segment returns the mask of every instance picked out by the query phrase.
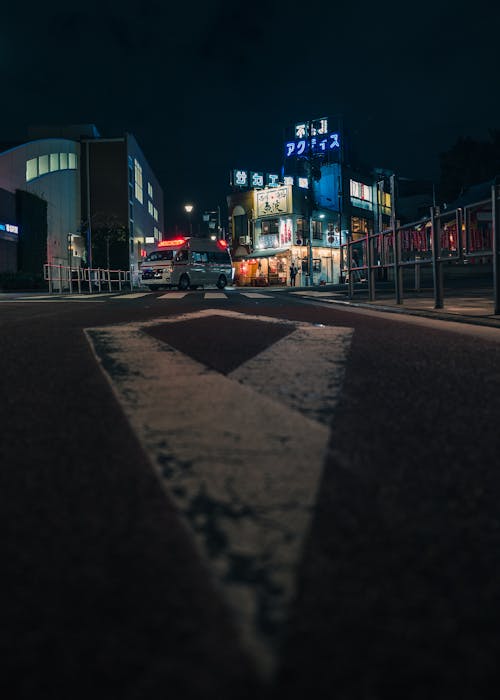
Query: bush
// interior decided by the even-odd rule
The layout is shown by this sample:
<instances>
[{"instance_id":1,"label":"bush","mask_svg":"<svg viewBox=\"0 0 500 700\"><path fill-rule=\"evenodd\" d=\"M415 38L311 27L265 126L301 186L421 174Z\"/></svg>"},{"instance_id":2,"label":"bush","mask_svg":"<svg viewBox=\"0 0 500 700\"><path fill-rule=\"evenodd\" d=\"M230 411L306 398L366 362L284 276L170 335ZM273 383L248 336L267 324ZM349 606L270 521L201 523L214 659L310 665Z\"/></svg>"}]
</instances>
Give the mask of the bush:
<instances>
[{"instance_id":1,"label":"bush","mask_svg":"<svg viewBox=\"0 0 500 700\"><path fill-rule=\"evenodd\" d=\"M48 285L41 275L37 275L33 273L21 272L15 273L0 273L0 290L7 291L25 291L48 290Z\"/></svg>"}]
</instances>

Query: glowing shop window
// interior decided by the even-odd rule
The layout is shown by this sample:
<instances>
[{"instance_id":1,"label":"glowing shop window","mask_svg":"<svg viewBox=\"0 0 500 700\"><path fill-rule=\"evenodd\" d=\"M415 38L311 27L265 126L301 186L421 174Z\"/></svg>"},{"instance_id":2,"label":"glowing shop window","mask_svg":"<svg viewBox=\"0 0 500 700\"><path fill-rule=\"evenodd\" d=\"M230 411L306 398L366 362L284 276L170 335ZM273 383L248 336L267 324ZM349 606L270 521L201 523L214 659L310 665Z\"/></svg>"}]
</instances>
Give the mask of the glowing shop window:
<instances>
[{"instance_id":1,"label":"glowing shop window","mask_svg":"<svg viewBox=\"0 0 500 700\"><path fill-rule=\"evenodd\" d=\"M40 176L45 174L49 172L49 156L47 155L43 155L45 156L40 156L38 160L39 160L38 167Z\"/></svg>"},{"instance_id":2,"label":"glowing shop window","mask_svg":"<svg viewBox=\"0 0 500 700\"><path fill-rule=\"evenodd\" d=\"M68 154L66 153L61 153L59 154L60 160L60 169L68 169Z\"/></svg>"},{"instance_id":3,"label":"glowing shop window","mask_svg":"<svg viewBox=\"0 0 500 700\"><path fill-rule=\"evenodd\" d=\"M59 170L59 154L57 153L53 153L51 154L50 155L50 172L53 172Z\"/></svg>"},{"instance_id":4,"label":"glowing shop window","mask_svg":"<svg viewBox=\"0 0 500 700\"><path fill-rule=\"evenodd\" d=\"M34 158L26 161L26 181L30 181L38 176L38 158Z\"/></svg>"},{"instance_id":5,"label":"glowing shop window","mask_svg":"<svg viewBox=\"0 0 500 700\"><path fill-rule=\"evenodd\" d=\"M68 165L69 169L77 169L77 158L76 154L72 153L68 153Z\"/></svg>"},{"instance_id":6,"label":"glowing shop window","mask_svg":"<svg viewBox=\"0 0 500 700\"><path fill-rule=\"evenodd\" d=\"M134 159L134 164L135 186L135 197L142 205L143 201L143 187L142 172L142 168L137 159Z\"/></svg>"}]
</instances>

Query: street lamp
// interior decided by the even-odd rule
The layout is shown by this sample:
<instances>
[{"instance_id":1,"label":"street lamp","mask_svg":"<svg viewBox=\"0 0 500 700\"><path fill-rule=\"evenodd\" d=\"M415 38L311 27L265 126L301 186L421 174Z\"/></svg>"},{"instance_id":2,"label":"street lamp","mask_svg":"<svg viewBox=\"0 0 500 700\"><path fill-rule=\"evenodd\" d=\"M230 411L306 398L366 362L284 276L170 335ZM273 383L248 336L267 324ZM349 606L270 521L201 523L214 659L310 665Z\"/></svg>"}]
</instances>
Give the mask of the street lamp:
<instances>
[{"instance_id":1,"label":"street lamp","mask_svg":"<svg viewBox=\"0 0 500 700\"><path fill-rule=\"evenodd\" d=\"M188 216L190 235L191 237L192 235L192 226L191 215L193 208L194 208L192 204L187 204L183 206Z\"/></svg>"}]
</instances>

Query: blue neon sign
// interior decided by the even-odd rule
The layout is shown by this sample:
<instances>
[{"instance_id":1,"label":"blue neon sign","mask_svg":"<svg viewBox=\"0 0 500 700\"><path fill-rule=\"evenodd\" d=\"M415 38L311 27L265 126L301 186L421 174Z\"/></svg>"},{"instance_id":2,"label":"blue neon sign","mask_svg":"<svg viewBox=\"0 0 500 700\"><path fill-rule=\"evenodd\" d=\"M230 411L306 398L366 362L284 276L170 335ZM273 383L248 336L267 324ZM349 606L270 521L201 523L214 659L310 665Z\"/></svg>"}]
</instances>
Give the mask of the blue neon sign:
<instances>
[{"instance_id":1,"label":"blue neon sign","mask_svg":"<svg viewBox=\"0 0 500 700\"><path fill-rule=\"evenodd\" d=\"M288 141L285 144L285 153L286 157L303 157L308 155L310 151L314 154L320 155L340 150L340 136L338 132L332 132L322 137L301 138Z\"/></svg>"}]
</instances>

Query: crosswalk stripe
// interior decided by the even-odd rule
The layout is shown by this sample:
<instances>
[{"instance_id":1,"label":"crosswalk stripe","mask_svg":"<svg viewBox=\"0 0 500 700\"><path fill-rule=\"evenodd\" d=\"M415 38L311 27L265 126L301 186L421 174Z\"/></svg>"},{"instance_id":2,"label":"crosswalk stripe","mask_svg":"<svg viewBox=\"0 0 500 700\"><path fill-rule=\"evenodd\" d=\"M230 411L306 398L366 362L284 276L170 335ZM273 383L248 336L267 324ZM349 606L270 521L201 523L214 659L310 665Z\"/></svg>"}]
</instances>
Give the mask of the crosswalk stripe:
<instances>
[{"instance_id":1,"label":"crosswalk stripe","mask_svg":"<svg viewBox=\"0 0 500 700\"><path fill-rule=\"evenodd\" d=\"M180 299L186 296L188 292L169 292L158 297L158 299L166 299L171 300Z\"/></svg>"},{"instance_id":2,"label":"crosswalk stripe","mask_svg":"<svg viewBox=\"0 0 500 700\"><path fill-rule=\"evenodd\" d=\"M249 298L272 298L272 296L267 294L252 292L240 292L241 295L246 297Z\"/></svg>"},{"instance_id":3,"label":"crosswalk stripe","mask_svg":"<svg viewBox=\"0 0 500 700\"><path fill-rule=\"evenodd\" d=\"M119 295L111 298L120 300L123 299L131 299L140 298L148 295L150 293L146 292L141 292L143 293L133 293L121 295Z\"/></svg>"},{"instance_id":4,"label":"crosswalk stripe","mask_svg":"<svg viewBox=\"0 0 500 700\"><path fill-rule=\"evenodd\" d=\"M220 299L228 299L227 295L221 292L206 292L204 296L205 299L211 299L209 300Z\"/></svg>"}]
</instances>

